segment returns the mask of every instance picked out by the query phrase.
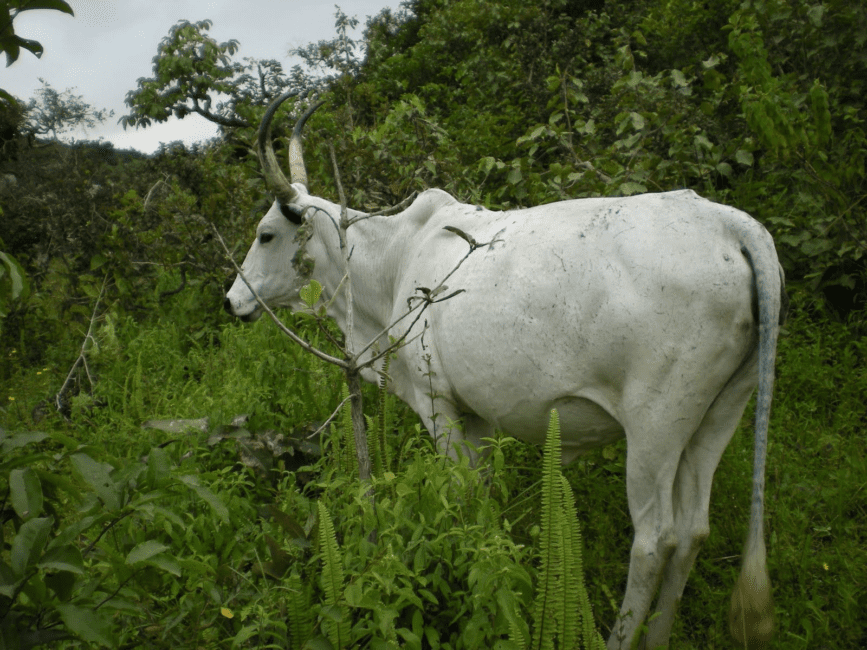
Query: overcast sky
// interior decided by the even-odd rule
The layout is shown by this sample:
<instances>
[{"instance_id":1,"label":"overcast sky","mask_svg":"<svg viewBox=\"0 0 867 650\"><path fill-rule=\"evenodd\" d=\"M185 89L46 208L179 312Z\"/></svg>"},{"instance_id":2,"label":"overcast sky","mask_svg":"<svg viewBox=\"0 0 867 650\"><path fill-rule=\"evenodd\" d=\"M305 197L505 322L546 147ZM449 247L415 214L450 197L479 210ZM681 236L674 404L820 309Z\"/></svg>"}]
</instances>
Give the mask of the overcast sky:
<instances>
[{"instance_id":1,"label":"overcast sky","mask_svg":"<svg viewBox=\"0 0 867 650\"><path fill-rule=\"evenodd\" d=\"M208 34L218 42L236 39L241 46L233 58L277 59L287 71L300 60L288 57L288 50L335 36L335 2L315 0L67 0L75 13L75 18L50 9L24 12L14 20L16 35L41 42L45 51L40 60L23 48L18 61L8 68L0 69L0 87L23 100L29 100L40 86L39 77L61 92L68 88L97 109L114 109L115 115L99 127L70 135L78 139L108 139L118 148L133 148L150 154L163 142L179 140L189 143L210 139L217 134L217 126L196 115L148 127L124 131L116 121L129 110L124 101L126 93L137 88L137 79L152 76L152 61L159 43L177 21L183 19L193 22L209 19L214 22ZM377 15L384 6L397 10L401 0L340 0L336 3L347 14L361 20L355 36L360 37L368 17Z\"/></svg>"}]
</instances>

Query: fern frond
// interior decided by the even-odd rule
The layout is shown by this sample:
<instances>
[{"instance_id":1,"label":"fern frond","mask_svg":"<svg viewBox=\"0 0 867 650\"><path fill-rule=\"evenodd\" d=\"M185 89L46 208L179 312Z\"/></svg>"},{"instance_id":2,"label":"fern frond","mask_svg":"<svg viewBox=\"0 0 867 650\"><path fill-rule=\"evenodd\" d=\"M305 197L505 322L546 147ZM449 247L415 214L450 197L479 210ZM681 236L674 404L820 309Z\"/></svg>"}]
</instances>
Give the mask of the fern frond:
<instances>
[{"instance_id":1,"label":"fern frond","mask_svg":"<svg viewBox=\"0 0 867 650\"><path fill-rule=\"evenodd\" d=\"M581 533L572 489L560 471L561 457L561 439L558 412L551 410L543 461L541 531L539 540L541 560L534 612L534 626L532 646L534 650L553 650L554 646L562 650L571 650L583 647L589 650L604 650L604 642L595 627L589 599L584 583Z\"/></svg>"},{"instance_id":2,"label":"fern frond","mask_svg":"<svg viewBox=\"0 0 867 650\"><path fill-rule=\"evenodd\" d=\"M509 630L509 640L513 642L519 650L526 650L529 639L529 630L526 621L522 620L518 615L518 606L514 593L507 589L501 589L496 592L495 597L501 611L508 622Z\"/></svg>"},{"instance_id":3,"label":"fern frond","mask_svg":"<svg viewBox=\"0 0 867 650\"><path fill-rule=\"evenodd\" d=\"M566 587L569 603L567 615L571 612L575 615L570 626L575 631L576 639L580 639L582 647L588 650L604 650L605 644L603 638L595 626L592 608L584 579L583 556L583 543L574 494L567 480L561 475L564 497L563 501L565 532L567 547L564 557L566 558Z\"/></svg>"},{"instance_id":4,"label":"fern frond","mask_svg":"<svg viewBox=\"0 0 867 650\"><path fill-rule=\"evenodd\" d=\"M317 502L319 518L319 541L323 567L321 579L326 604L331 607L336 617L323 617L322 624L327 636L335 648L341 648L348 647L350 627L347 608L343 604L343 586L344 580L342 562L332 521L325 505L321 501Z\"/></svg>"},{"instance_id":5,"label":"fern frond","mask_svg":"<svg viewBox=\"0 0 867 650\"><path fill-rule=\"evenodd\" d=\"M561 501L559 505L561 513L559 534L563 545L563 574L564 596L559 616L560 648L577 648L579 643L580 619L579 607L580 599L579 589L583 589L583 573L580 530L571 487L561 472L560 476L561 490Z\"/></svg>"},{"instance_id":6,"label":"fern frond","mask_svg":"<svg viewBox=\"0 0 867 650\"><path fill-rule=\"evenodd\" d=\"M303 584L299 573L294 571L288 576L286 586L288 595L287 604L288 631L290 639L290 648L301 649L312 633L311 609L311 597L309 586Z\"/></svg>"},{"instance_id":7,"label":"fern frond","mask_svg":"<svg viewBox=\"0 0 867 650\"><path fill-rule=\"evenodd\" d=\"M365 414L367 443L369 452L371 452L371 466L372 475L377 478L381 478L384 472L382 464L382 456L378 445L379 437L378 429L379 423L378 418L374 418Z\"/></svg>"},{"instance_id":8,"label":"fern frond","mask_svg":"<svg viewBox=\"0 0 867 650\"><path fill-rule=\"evenodd\" d=\"M560 480L560 462L561 454L559 417L556 410L551 410L543 458L542 501L540 545L541 563L534 610L534 629L532 647L536 650L553 650L558 614L563 605L562 558L562 541L558 522L562 515L560 506L562 487Z\"/></svg>"}]
</instances>

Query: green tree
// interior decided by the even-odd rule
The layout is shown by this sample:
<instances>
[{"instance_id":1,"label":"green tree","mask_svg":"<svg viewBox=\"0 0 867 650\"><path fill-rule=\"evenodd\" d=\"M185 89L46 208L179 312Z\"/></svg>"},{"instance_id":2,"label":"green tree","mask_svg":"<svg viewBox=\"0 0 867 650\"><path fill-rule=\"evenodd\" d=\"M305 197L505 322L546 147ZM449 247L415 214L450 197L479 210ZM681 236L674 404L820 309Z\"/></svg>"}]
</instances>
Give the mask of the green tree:
<instances>
[{"instance_id":1,"label":"green tree","mask_svg":"<svg viewBox=\"0 0 867 650\"><path fill-rule=\"evenodd\" d=\"M39 78L43 86L35 91L36 96L26 105L24 131L27 135L40 136L51 136L51 140L57 140L60 134L78 128L92 128L114 115L114 110L99 110L84 101L80 95L74 95L69 87L61 93L51 87L44 79Z\"/></svg>"},{"instance_id":2,"label":"green tree","mask_svg":"<svg viewBox=\"0 0 867 650\"><path fill-rule=\"evenodd\" d=\"M126 102L131 110L130 114L122 117L120 123L124 126L148 126L153 122L164 122L173 116L181 120L193 112L224 128L251 127L259 118L246 107L265 105L291 84L276 60L259 61L251 58L244 59L244 65L231 59L239 47L236 40L219 43L206 34L212 25L210 19L194 23L180 21L170 28L169 35L162 39L153 62L153 77L139 79L138 88L127 93ZM218 100L220 95L229 96L228 100Z\"/></svg>"}]
</instances>

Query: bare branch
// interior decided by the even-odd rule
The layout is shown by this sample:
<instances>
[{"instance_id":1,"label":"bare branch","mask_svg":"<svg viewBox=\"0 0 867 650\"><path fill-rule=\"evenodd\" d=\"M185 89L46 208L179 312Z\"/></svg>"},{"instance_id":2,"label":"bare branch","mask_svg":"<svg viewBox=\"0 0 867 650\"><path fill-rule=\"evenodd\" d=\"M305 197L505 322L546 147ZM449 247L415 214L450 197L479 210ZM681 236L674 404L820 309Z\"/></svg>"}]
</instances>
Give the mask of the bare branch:
<instances>
[{"instance_id":1,"label":"bare branch","mask_svg":"<svg viewBox=\"0 0 867 650\"><path fill-rule=\"evenodd\" d=\"M311 434L307 436L307 440L313 438L323 431L334 419L337 415L344 404L352 398L352 394L343 399L333 412L319 428Z\"/></svg>"},{"instance_id":2,"label":"bare branch","mask_svg":"<svg viewBox=\"0 0 867 650\"><path fill-rule=\"evenodd\" d=\"M408 305L408 310L380 331L358 354L359 357L379 341L381 337L387 334L390 330L420 307L424 306L424 303L418 303L414 306ZM370 362L368 361L361 365L360 367L364 367L368 366ZM409 330L417 320L417 317L410 326ZM391 345L386 350L391 350L393 346ZM379 358L383 355L378 355L377 358Z\"/></svg>"},{"instance_id":3,"label":"bare branch","mask_svg":"<svg viewBox=\"0 0 867 650\"><path fill-rule=\"evenodd\" d=\"M476 249L490 245L500 240L495 240L480 244L473 238L456 228L447 225L444 229L459 235L469 243L470 249L465 255L434 289L423 289L424 296L411 296L408 300L408 311L394 321L385 328L358 353L358 358L370 348L382 337L401 321L420 307L419 312L404 333L385 349L357 367L359 368L372 367L372 364L403 345L404 341L420 318L427 306L447 300L465 291L460 289L438 300L433 299L447 288L445 283L460 267L464 262ZM417 301L415 305L411 304L413 300Z\"/></svg>"},{"instance_id":4,"label":"bare branch","mask_svg":"<svg viewBox=\"0 0 867 650\"><path fill-rule=\"evenodd\" d=\"M94 341L93 334L93 329L100 303L103 296L108 276L106 275L95 303L88 329L80 349L79 355L69 372L63 384L55 397L55 405L60 411L64 396L68 390L73 378L75 371L81 363L83 364L92 389L94 383L89 371L86 360L86 355L88 348L88 343Z\"/></svg>"},{"instance_id":5,"label":"bare branch","mask_svg":"<svg viewBox=\"0 0 867 650\"><path fill-rule=\"evenodd\" d=\"M160 185L164 185L168 187L166 182L163 180L158 180L151 188L148 193L144 201L143 206L143 211L146 211L149 203L154 192Z\"/></svg>"},{"instance_id":6,"label":"bare branch","mask_svg":"<svg viewBox=\"0 0 867 650\"><path fill-rule=\"evenodd\" d=\"M473 250L479 246L475 239L460 229L456 227L452 226L446 226L442 229L457 235L466 241L470 246Z\"/></svg>"},{"instance_id":7,"label":"bare branch","mask_svg":"<svg viewBox=\"0 0 867 650\"><path fill-rule=\"evenodd\" d=\"M373 217L382 216L391 216L402 211L415 200L419 193L414 191L405 199L399 203L391 207L369 214L356 217L350 220L347 227L353 225L353 224Z\"/></svg>"}]
</instances>

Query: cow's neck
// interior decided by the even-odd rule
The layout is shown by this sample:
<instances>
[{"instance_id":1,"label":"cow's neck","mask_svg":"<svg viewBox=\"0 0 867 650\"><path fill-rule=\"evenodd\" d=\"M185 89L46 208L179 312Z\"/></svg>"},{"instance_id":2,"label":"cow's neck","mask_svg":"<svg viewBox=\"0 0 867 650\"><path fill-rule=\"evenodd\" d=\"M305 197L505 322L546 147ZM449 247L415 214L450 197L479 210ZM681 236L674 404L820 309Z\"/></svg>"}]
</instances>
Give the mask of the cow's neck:
<instances>
[{"instance_id":1,"label":"cow's neck","mask_svg":"<svg viewBox=\"0 0 867 650\"><path fill-rule=\"evenodd\" d=\"M395 283L400 248L397 243L400 220L396 217L375 217L356 222L347 230L347 242L351 252L349 265L352 281L353 326L352 349L356 352L364 347L388 325L393 311ZM337 230L329 217L320 213L314 220L314 237L308 244L308 251L315 261L313 276L323 287L323 300L327 301L334 297L327 312L337 323L341 330L348 335L348 309L346 284L337 292L345 273L346 265Z\"/></svg>"}]
</instances>

